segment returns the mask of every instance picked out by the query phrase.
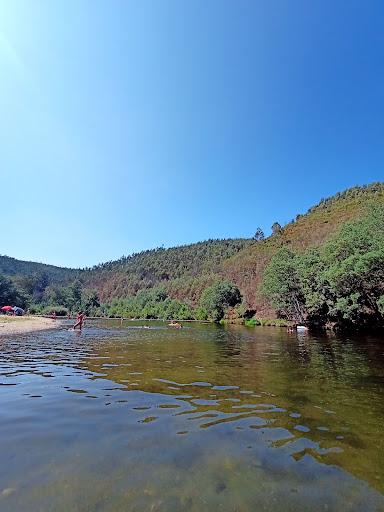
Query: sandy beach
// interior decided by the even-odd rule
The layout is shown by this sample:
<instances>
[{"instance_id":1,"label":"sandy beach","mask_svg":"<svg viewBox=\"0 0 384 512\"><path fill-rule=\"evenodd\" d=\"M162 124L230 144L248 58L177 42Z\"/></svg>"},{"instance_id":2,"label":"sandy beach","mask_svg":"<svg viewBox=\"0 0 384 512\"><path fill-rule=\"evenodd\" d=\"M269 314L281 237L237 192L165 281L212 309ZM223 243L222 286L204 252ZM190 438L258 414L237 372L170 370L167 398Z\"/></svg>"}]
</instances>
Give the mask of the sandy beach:
<instances>
[{"instance_id":1,"label":"sandy beach","mask_svg":"<svg viewBox=\"0 0 384 512\"><path fill-rule=\"evenodd\" d=\"M25 333L38 331L56 328L60 327L61 323L59 320L55 320L47 318L37 317L32 316L18 317L14 317L0 316L0 337L6 335L24 334Z\"/></svg>"}]
</instances>

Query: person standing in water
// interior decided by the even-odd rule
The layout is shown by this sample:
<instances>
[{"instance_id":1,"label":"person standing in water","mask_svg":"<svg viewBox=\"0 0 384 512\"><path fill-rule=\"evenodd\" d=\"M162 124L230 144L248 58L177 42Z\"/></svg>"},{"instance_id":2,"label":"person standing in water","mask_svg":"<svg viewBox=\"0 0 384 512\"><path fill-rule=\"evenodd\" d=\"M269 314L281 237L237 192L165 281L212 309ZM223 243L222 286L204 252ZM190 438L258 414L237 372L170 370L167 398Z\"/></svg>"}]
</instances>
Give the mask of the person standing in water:
<instances>
[{"instance_id":1,"label":"person standing in water","mask_svg":"<svg viewBox=\"0 0 384 512\"><path fill-rule=\"evenodd\" d=\"M73 327L74 331L78 326L80 330L82 329L85 318L85 314L81 311L80 311L77 316L75 325Z\"/></svg>"}]
</instances>

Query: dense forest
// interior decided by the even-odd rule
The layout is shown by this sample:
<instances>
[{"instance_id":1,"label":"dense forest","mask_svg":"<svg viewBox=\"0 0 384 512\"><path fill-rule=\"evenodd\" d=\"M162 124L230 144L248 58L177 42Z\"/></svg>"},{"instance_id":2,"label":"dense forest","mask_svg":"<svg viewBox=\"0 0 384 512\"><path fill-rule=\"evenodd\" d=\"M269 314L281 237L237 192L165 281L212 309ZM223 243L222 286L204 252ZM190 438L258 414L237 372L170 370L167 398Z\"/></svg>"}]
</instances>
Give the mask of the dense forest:
<instances>
[{"instance_id":1,"label":"dense forest","mask_svg":"<svg viewBox=\"0 0 384 512\"><path fill-rule=\"evenodd\" d=\"M362 217L346 223L326 242L319 247L312 247L301 253L293 251L288 247L282 247L275 254L266 268L262 283L262 292L273 304L279 316L299 322L306 322L312 325L334 325L346 327L380 325L384 324L384 205L370 205Z\"/></svg>"},{"instance_id":2,"label":"dense forest","mask_svg":"<svg viewBox=\"0 0 384 512\"><path fill-rule=\"evenodd\" d=\"M19 276L25 276L29 277L32 275L46 275L50 283L57 283L61 284L72 280L82 272L80 269L72 269L54 266L41 263L18 260L14 258L0 255L0 273L4 275L21 277Z\"/></svg>"},{"instance_id":3,"label":"dense forest","mask_svg":"<svg viewBox=\"0 0 384 512\"><path fill-rule=\"evenodd\" d=\"M384 183L377 183L366 186L351 188L319 203L284 226L275 221L267 238L260 228L255 228L254 238L244 239L212 240L168 249L161 248L145 251L87 269L68 269L0 256L0 304L14 304L28 309L32 312L47 313L55 310L59 315L83 309L88 315L139 318L222 320L259 324L266 318L277 318L320 326L358 327L381 326L384 322L384 252Z\"/></svg>"}]
</instances>

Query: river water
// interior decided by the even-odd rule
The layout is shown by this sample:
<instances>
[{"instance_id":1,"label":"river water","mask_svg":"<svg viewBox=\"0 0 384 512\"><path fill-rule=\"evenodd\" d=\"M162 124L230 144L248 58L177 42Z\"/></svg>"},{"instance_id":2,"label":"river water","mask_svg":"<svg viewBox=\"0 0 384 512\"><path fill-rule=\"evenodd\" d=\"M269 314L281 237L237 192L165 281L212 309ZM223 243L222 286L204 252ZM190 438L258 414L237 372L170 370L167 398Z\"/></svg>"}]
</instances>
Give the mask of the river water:
<instances>
[{"instance_id":1,"label":"river water","mask_svg":"<svg viewBox=\"0 0 384 512\"><path fill-rule=\"evenodd\" d=\"M369 337L351 338L301 336L276 328L186 324L183 330L173 330L158 322L143 323L108 321L89 322L82 334L63 330L0 339L0 508L1 512L38 511L70 512L101 511L264 511L384 511L384 340Z\"/></svg>"}]
</instances>

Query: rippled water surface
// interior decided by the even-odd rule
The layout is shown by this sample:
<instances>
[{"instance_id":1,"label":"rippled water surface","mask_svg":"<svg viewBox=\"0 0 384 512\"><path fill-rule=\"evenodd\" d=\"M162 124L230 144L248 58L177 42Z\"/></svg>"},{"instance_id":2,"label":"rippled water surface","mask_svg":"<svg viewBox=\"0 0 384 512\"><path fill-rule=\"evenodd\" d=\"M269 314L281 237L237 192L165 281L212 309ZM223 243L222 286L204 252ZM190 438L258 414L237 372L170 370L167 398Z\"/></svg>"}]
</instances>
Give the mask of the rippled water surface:
<instances>
[{"instance_id":1,"label":"rippled water surface","mask_svg":"<svg viewBox=\"0 0 384 512\"><path fill-rule=\"evenodd\" d=\"M384 341L367 337L357 339L300 337L275 328L222 327L192 324L181 330L171 330L161 323L148 323L150 330L139 324L108 321L90 323L81 334L64 329L20 337L0 338L0 507L1 511L231 511L384 511Z\"/></svg>"}]
</instances>

